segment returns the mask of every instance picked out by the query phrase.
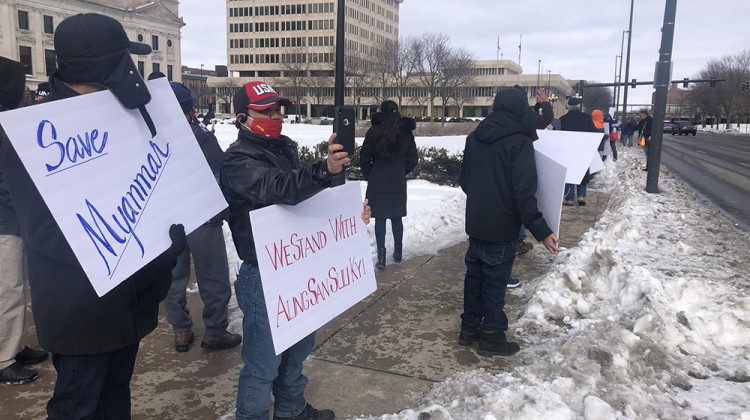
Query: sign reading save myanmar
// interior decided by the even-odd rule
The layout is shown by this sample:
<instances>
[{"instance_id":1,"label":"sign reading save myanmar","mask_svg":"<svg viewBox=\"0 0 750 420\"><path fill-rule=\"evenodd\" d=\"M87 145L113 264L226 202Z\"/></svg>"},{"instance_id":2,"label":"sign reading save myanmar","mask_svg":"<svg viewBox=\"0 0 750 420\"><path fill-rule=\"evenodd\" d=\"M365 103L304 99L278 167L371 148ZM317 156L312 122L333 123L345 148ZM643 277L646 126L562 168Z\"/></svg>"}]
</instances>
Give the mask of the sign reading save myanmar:
<instances>
[{"instance_id":1,"label":"sign reading save myanmar","mask_svg":"<svg viewBox=\"0 0 750 420\"><path fill-rule=\"evenodd\" d=\"M156 126L157 134L152 136L139 111L125 109L108 90L0 113L0 123L98 295L104 295L168 248L171 243L168 233L171 224L182 223L187 234L227 207L223 196L167 80L157 79L147 83L152 99L146 108Z\"/></svg>"}]
</instances>

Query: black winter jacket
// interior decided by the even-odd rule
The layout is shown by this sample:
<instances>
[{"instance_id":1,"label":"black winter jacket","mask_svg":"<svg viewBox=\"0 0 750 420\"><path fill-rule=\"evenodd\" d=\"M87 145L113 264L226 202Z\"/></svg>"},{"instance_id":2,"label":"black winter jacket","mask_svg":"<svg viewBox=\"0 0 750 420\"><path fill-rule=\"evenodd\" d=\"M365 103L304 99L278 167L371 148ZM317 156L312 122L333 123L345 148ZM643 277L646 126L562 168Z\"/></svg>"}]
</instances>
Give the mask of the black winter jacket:
<instances>
[{"instance_id":1,"label":"black winter jacket","mask_svg":"<svg viewBox=\"0 0 750 420\"><path fill-rule=\"evenodd\" d=\"M638 131L639 137L642 133L648 142L649 141L652 133L653 119L650 115L638 122Z\"/></svg>"},{"instance_id":2,"label":"black winter jacket","mask_svg":"<svg viewBox=\"0 0 750 420\"><path fill-rule=\"evenodd\" d=\"M572 108L564 115L560 117L561 127L561 131L570 131L593 132L599 131L594 124L591 115L584 113L578 108Z\"/></svg>"},{"instance_id":3,"label":"black winter jacket","mask_svg":"<svg viewBox=\"0 0 750 420\"><path fill-rule=\"evenodd\" d=\"M300 168L297 144L283 134L279 139L264 137L245 130L240 130L238 138L227 150L221 167L220 184L230 210L229 224L239 257L248 264L257 266L257 258L249 212L253 210L275 204L295 205L331 186L332 176L327 169L327 163L324 159Z\"/></svg>"},{"instance_id":4,"label":"black winter jacket","mask_svg":"<svg viewBox=\"0 0 750 420\"><path fill-rule=\"evenodd\" d=\"M60 354L91 354L112 351L138 342L157 326L158 303L165 297L171 282L171 271L174 265L173 259L165 263L166 252L142 268L102 297L98 296L10 142L3 139L0 149L0 161L18 216L28 258L28 267L34 319L39 343L45 350ZM79 95L52 76L50 82L51 92L44 101L52 101Z\"/></svg>"},{"instance_id":5,"label":"black winter jacket","mask_svg":"<svg viewBox=\"0 0 750 420\"><path fill-rule=\"evenodd\" d=\"M0 235L13 235L20 236L20 228L16 212L11 200L10 193L7 186L1 168L0 170ZM0 143L8 142L5 132L0 125ZM6 110L4 106L0 104L0 112Z\"/></svg>"},{"instance_id":6,"label":"black winter jacket","mask_svg":"<svg viewBox=\"0 0 750 420\"><path fill-rule=\"evenodd\" d=\"M460 186L467 195L466 214L466 233L476 239L492 242L509 242L519 239L519 230L522 223L528 228L537 240L541 241L552 233L538 208L536 199L537 179L533 142L536 138L536 122L523 91L511 88L499 91L493 105L493 112L467 137L460 177Z\"/></svg>"},{"instance_id":7,"label":"black winter jacket","mask_svg":"<svg viewBox=\"0 0 750 420\"><path fill-rule=\"evenodd\" d=\"M417 127L414 119L400 116L397 122L397 140L392 150L378 150L377 145L384 126L385 114L378 112L372 116L372 126L367 133L360 154L360 164L364 178L368 181L366 196L372 211L372 218L395 218L407 216L407 196L406 175L414 169L418 162L418 154L412 131Z\"/></svg>"},{"instance_id":8,"label":"black winter jacket","mask_svg":"<svg viewBox=\"0 0 750 420\"><path fill-rule=\"evenodd\" d=\"M215 135L203 127L193 121L189 121L189 125L213 174L216 179L217 183L219 182L220 170L224 157L224 152L219 145ZM209 220L203 225L221 225L223 219L228 219L229 210L227 208Z\"/></svg>"}]
</instances>

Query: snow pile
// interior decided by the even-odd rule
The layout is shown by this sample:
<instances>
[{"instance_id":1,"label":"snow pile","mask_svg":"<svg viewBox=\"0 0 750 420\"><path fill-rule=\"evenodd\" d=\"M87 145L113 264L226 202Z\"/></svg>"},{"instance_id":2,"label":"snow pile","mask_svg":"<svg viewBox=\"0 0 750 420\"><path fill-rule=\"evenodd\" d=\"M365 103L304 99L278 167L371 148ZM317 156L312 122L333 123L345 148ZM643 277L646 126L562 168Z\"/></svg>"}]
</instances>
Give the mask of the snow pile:
<instances>
[{"instance_id":1,"label":"snow pile","mask_svg":"<svg viewBox=\"0 0 750 420\"><path fill-rule=\"evenodd\" d=\"M750 124L739 124L739 126L736 124L732 124L730 129L726 129L726 124L723 123L718 126L720 128L715 128L712 126L701 127L697 127L698 131L731 135L743 135L745 136L750 135Z\"/></svg>"},{"instance_id":2,"label":"snow pile","mask_svg":"<svg viewBox=\"0 0 750 420\"><path fill-rule=\"evenodd\" d=\"M513 325L510 336L521 341L524 366L495 376L482 370L458 373L433 387L424 399L425 406L380 419L417 419L426 412L433 419L535 419L695 418L718 419L750 416L748 405L750 372L750 299L747 294L749 262L747 247L750 235L737 230L717 211L700 202L688 188L666 171L661 173L659 195L644 192L645 174L639 170L640 149L627 149L617 163L610 162L596 180L597 188L612 188L610 203L597 224L584 235L579 245L559 256L551 271L523 286L531 297L521 318Z\"/></svg>"}]
</instances>

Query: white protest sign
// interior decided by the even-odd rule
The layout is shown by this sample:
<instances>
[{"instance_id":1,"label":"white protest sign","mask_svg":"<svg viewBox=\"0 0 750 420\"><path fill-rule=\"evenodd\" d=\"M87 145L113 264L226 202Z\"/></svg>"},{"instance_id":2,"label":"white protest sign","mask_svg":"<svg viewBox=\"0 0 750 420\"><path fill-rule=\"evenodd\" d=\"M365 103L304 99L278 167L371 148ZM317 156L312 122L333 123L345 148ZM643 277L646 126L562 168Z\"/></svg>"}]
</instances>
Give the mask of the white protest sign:
<instances>
[{"instance_id":1,"label":"white protest sign","mask_svg":"<svg viewBox=\"0 0 750 420\"><path fill-rule=\"evenodd\" d=\"M604 169L605 167L600 154L597 152L593 154L589 168L590 175L591 174L593 174Z\"/></svg>"},{"instance_id":2,"label":"white protest sign","mask_svg":"<svg viewBox=\"0 0 750 420\"><path fill-rule=\"evenodd\" d=\"M172 244L167 231L172 223L181 223L189 233L226 207L226 202L166 79L157 79L147 83L152 99L146 107L156 127L157 135L153 138L139 111L125 109L108 90L0 113L0 122L98 295L102 296L168 248Z\"/></svg>"},{"instance_id":3,"label":"white protest sign","mask_svg":"<svg viewBox=\"0 0 750 420\"><path fill-rule=\"evenodd\" d=\"M362 200L359 182L351 182L341 186L326 190L295 206L275 205L250 212L258 262L275 351L279 354L373 292L377 289L366 226L361 219Z\"/></svg>"},{"instance_id":4,"label":"white protest sign","mask_svg":"<svg viewBox=\"0 0 750 420\"><path fill-rule=\"evenodd\" d=\"M537 130L539 139L533 142L534 148L567 168L565 182L572 184L580 184L586 172L591 164L591 156L597 154L597 150L603 135L602 133L581 132L550 130Z\"/></svg>"},{"instance_id":5,"label":"white protest sign","mask_svg":"<svg viewBox=\"0 0 750 420\"><path fill-rule=\"evenodd\" d=\"M538 209L541 211L547 224L553 231L555 235L559 237L559 231L565 183L566 172L566 168L541 152L535 149L535 159L538 179L536 196Z\"/></svg>"}]
</instances>

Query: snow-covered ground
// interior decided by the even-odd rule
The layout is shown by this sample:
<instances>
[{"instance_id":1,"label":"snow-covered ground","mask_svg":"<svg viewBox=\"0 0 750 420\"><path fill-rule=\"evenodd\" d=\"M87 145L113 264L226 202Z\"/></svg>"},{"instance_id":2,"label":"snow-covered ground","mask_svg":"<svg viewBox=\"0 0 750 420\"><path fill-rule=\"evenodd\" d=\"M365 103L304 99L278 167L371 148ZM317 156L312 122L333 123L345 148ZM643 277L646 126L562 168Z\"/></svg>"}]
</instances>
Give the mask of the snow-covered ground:
<instances>
[{"instance_id":1,"label":"snow-covered ground","mask_svg":"<svg viewBox=\"0 0 750 420\"><path fill-rule=\"evenodd\" d=\"M660 176L660 194L645 193L645 173L639 169L645 158L640 148L621 148L618 162L610 161L591 187L611 192L609 204L596 225L586 232L578 245L557 256L549 273L523 283L521 292L531 296L518 322L511 326L511 336L522 338L525 346L517 356L531 362L499 375L480 370L459 372L432 387L421 406L376 418L385 420L450 419L588 419L750 419L750 250L750 234L738 230L714 208L702 202L680 180L663 170ZM404 218L406 250L430 253L464 240L463 224L465 197L460 189L438 186L422 181L409 181L408 217ZM283 132L305 146L325 140L332 128L301 125L286 125ZM463 149L463 138L417 138L419 146L448 144L451 151ZM217 136L224 148L236 138L236 129L228 125L217 125ZM233 299L230 310L232 331L239 332L241 315ZM226 230L230 262L239 260ZM374 250L374 233L370 225L370 238ZM537 246L533 252L544 252Z\"/></svg>"},{"instance_id":2,"label":"snow-covered ground","mask_svg":"<svg viewBox=\"0 0 750 420\"><path fill-rule=\"evenodd\" d=\"M698 131L701 131L717 133L733 135L750 135L750 124L739 124L739 126L736 124L732 124L729 130L726 129L726 124L720 124L718 127L714 126L709 126L703 127L699 125L697 127Z\"/></svg>"}]
</instances>

